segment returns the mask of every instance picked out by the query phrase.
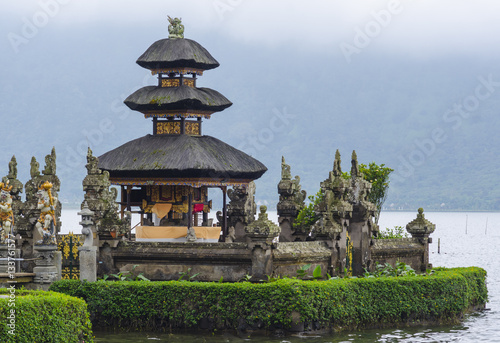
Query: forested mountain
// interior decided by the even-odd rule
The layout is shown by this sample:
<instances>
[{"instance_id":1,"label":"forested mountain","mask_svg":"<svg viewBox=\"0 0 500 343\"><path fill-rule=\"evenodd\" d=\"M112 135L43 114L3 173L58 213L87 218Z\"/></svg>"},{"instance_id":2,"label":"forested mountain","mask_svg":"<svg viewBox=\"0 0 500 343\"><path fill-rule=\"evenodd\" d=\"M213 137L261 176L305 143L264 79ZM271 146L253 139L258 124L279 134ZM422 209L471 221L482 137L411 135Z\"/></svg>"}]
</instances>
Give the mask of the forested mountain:
<instances>
[{"instance_id":1,"label":"forested mountain","mask_svg":"<svg viewBox=\"0 0 500 343\"><path fill-rule=\"evenodd\" d=\"M452 210L500 210L500 121L498 117L500 106L500 67L497 61L464 56L440 57L419 60L377 51L365 51L350 64L334 49L299 49L290 46L250 45L197 32L185 36L201 43L221 64L219 68L206 72L198 81L198 86L212 88L223 94L235 104L204 122L204 134L214 136L252 155L270 169L257 183L257 201L273 206L278 201L277 185L279 181L281 155L291 166L292 174L301 176L302 188L313 195L332 167L335 150L339 149L343 158L342 168L349 170L351 153L354 148L361 163L376 162L394 168L387 208L413 210L417 208ZM66 31L51 36L49 27L43 34L50 38L32 41L16 54L8 49L1 54L0 95L3 141L0 153L0 174L7 174L8 161L14 153L18 159L19 178L25 183L29 177L29 161L34 154L42 166L44 157L54 145L57 151L58 173L62 180L61 201L81 202L86 149L89 144L96 155L100 155L128 141L152 132L152 124L139 113L131 111L123 105L123 100L136 89L156 81L148 72L134 63L152 42L165 36L144 27L121 32L116 28L103 26L82 32Z\"/></svg>"}]
</instances>

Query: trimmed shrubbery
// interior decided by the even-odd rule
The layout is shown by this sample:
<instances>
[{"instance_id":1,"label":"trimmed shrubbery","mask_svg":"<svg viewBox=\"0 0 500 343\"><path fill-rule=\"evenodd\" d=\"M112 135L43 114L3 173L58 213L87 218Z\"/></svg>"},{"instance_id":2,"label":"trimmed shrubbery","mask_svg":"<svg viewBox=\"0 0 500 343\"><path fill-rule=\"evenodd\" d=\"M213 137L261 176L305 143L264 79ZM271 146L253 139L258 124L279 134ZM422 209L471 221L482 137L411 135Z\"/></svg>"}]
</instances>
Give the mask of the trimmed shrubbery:
<instances>
[{"instance_id":1,"label":"trimmed shrubbery","mask_svg":"<svg viewBox=\"0 0 500 343\"><path fill-rule=\"evenodd\" d=\"M0 341L5 343L12 342L18 343L49 342L87 342L93 342L92 330L86 303L81 299L54 292L15 290L15 302L0 298ZM8 316L12 316L10 310L15 309L14 329ZM11 295L8 289L0 289L0 294ZM14 302L15 306L8 306Z\"/></svg>"},{"instance_id":2,"label":"trimmed shrubbery","mask_svg":"<svg viewBox=\"0 0 500 343\"><path fill-rule=\"evenodd\" d=\"M87 302L93 324L98 327L131 330L164 330L180 328L241 329L289 329L298 324L311 328L351 329L369 327L402 325L427 321L440 322L456 322L468 310L485 304L487 300L486 273L482 268L436 269L434 275L373 278L354 278L323 281L305 281L294 279L280 279L274 282L255 284L249 282L229 283L177 282L118 282L100 281L92 283L69 280L58 281L51 286L51 290L82 298Z\"/></svg>"}]
</instances>

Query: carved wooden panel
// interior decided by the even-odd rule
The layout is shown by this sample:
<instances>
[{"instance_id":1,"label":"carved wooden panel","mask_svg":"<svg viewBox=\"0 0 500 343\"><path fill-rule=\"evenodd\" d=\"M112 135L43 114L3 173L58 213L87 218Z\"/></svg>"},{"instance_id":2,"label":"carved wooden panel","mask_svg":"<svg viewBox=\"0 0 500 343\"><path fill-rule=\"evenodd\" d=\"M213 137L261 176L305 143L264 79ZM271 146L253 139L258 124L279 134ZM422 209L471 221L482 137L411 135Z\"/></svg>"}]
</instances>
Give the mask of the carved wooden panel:
<instances>
[{"instance_id":1,"label":"carved wooden panel","mask_svg":"<svg viewBox=\"0 0 500 343\"><path fill-rule=\"evenodd\" d=\"M177 121L173 121L175 122L157 122L157 134L180 134L181 132L181 123Z\"/></svg>"},{"instance_id":2,"label":"carved wooden panel","mask_svg":"<svg viewBox=\"0 0 500 343\"><path fill-rule=\"evenodd\" d=\"M200 135L200 126L198 122L190 122L186 121L185 124L185 133L191 135Z\"/></svg>"},{"instance_id":3,"label":"carved wooden panel","mask_svg":"<svg viewBox=\"0 0 500 343\"><path fill-rule=\"evenodd\" d=\"M177 87L181 84L180 83L179 79L162 79L162 87Z\"/></svg>"}]
</instances>

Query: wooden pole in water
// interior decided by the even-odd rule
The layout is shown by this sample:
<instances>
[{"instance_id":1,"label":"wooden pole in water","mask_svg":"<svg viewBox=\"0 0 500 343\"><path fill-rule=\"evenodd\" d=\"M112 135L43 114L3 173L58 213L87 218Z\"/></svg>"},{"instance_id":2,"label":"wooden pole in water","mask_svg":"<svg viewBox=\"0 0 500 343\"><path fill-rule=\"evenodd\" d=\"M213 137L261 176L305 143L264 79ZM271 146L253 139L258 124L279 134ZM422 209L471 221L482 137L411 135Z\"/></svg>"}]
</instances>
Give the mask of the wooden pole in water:
<instances>
[{"instance_id":1,"label":"wooden pole in water","mask_svg":"<svg viewBox=\"0 0 500 343\"><path fill-rule=\"evenodd\" d=\"M467 229L468 215L466 215L466 223L465 234L467 234Z\"/></svg>"},{"instance_id":2,"label":"wooden pole in water","mask_svg":"<svg viewBox=\"0 0 500 343\"><path fill-rule=\"evenodd\" d=\"M485 236L487 233L487 227L488 221L488 217L487 217L486 221L485 232Z\"/></svg>"},{"instance_id":3,"label":"wooden pole in water","mask_svg":"<svg viewBox=\"0 0 500 343\"><path fill-rule=\"evenodd\" d=\"M440 238L438 238L438 254L440 254Z\"/></svg>"}]
</instances>

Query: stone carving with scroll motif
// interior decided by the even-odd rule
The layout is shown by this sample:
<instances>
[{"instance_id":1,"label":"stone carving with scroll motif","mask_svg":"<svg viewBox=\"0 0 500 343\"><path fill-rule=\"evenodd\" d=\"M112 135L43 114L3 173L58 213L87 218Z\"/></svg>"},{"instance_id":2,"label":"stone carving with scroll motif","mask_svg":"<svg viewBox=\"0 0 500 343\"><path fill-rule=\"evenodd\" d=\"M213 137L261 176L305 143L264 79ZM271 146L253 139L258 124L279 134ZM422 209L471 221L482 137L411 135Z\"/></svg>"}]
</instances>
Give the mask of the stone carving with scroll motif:
<instances>
[{"instance_id":1,"label":"stone carving with scroll motif","mask_svg":"<svg viewBox=\"0 0 500 343\"><path fill-rule=\"evenodd\" d=\"M305 205L304 201L307 195L305 190L301 190L300 181L300 177L296 176L292 179L290 166L285 162L285 158L282 156L281 169L281 179L278 185L279 201L277 205L278 219L281 229L280 241L284 242L296 240L300 235L304 240L308 235L310 228L294 227L294 222L299 212L303 209ZM293 234L297 234L297 237L292 237Z\"/></svg>"},{"instance_id":2,"label":"stone carving with scroll motif","mask_svg":"<svg viewBox=\"0 0 500 343\"><path fill-rule=\"evenodd\" d=\"M256 206L254 196L255 190L255 186L254 182L250 182L247 187L239 186L235 186L227 191L227 194L230 200L227 209L228 223L228 227L234 227L235 233L234 241L241 242L245 240L245 235L244 230L245 226L251 223L255 220Z\"/></svg>"},{"instance_id":3,"label":"stone carving with scroll motif","mask_svg":"<svg viewBox=\"0 0 500 343\"><path fill-rule=\"evenodd\" d=\"M118 211L118 204L116 203L117 191L115 188L110 188L111 184L109 180L109 172L100 170L98 166L99 159L93 155L92 150L88 147L86 168L87 174L83 181L84 199L81 206L82 210L86 202L90 210L94 212L93 218L97 231L102 238L111 239L111 232L115 232L120 235L128 233L130 229L130 222L126 215L123 220L119 218Z\"/></svg>"},{"instance_id":4,"label":"stone carving with scroll motif","mask_svg":"<svg viewBox=\"0 0 500 343\"><path fill-rule=\"evenodd\" d=\"M321 183L321 187L322 199L315 209L316 213L319 215L319 219L313 226L312 232L314 237L336 240L344 230L352 213L353 208L346 198L349 188L349 182L342 176L341 163L341 155L337 149L333 165L333 170L329 173L329 177Z\"/></svg>"}]
</instances>

